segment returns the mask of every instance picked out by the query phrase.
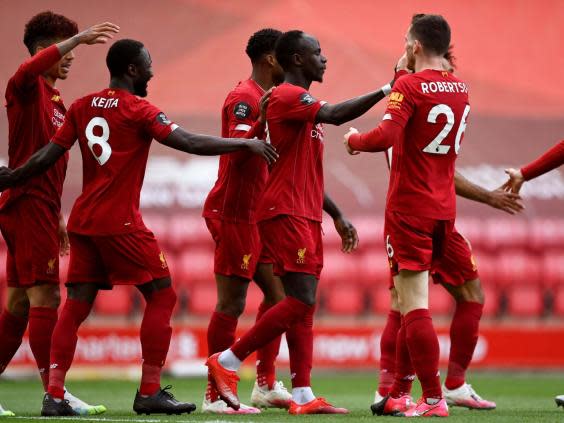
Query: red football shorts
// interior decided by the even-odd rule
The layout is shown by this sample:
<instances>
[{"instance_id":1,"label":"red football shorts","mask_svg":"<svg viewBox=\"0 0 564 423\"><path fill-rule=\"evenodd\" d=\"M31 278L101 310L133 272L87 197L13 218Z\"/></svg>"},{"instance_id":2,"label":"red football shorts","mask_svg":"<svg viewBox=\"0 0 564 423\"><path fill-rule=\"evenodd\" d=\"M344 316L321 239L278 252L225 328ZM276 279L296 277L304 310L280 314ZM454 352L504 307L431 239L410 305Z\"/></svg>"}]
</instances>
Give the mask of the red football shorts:
<instances>
[{"instance_id":1,"label":"red football shorts","mask_svg":"<svg viewBox=\"0 0 564 423\"><path fill-rule=\"evenodd\" d=\"M455 228L452 233L448 238L445 253L443 257L431 271L431 275L435 283L443 283L455 286L459 286L470 280L478 279L478 274L476 262L473 256L470 242L462 235L456 229Z\"/></svg>"},{"instance_id":2,"label":"red football shorts","mask_svg":"<svg viewBox=\"0 0 564 423\"><path fill-rule=\"evenodd\" d=\"M268 257L272 258L274 266L274 273L279 276L283 276L286 272L296 272L314 275L319 280L323 266L323 252L321 223L307 218L285 215L281 215L258 223L259 229L265 252Z\"/></svg>"},{"instance_id":3,"label":"red football shorts","mask_svg":"<svg viewBox=\"0 0 564 423\"><path fill-rule=\"evenodd\" d=\"M226 276L237 276L249 280L253 279L257 265L261 256L262 247L257 224L238 223L216 219L206 218L206 224L215 242L214 269L214 273Z\"/></svg>"},{"instance_id":4,"label":"red football shorts","mask_svg":"<svg viewBox=\"0 0 564 423\"><path fill-rule=\"evenodd\" d=\"M71 246L68 279L68 283L96 283L102 286L125 285L140 285L156 279L170 277L168 265L153 233L146 228L132 233L110 236L91 236L68 232Z\"/></svg>"},{"instance_id":5,"label":"red football shorts","mask_svg":"<svg viewBox=\"0 0 564 423\"><path fill-rule=\"evenodd\" d=\"M22 196L4 209L0 211L0 229L8 248L6 265L7 279L7 285L14 288L31 286L42 283L59 284L59 239L58 234L59 212L43 200L30 196Z\"/></svg>"},{"instance_id":6,"label":"red football shorts","mask_svg":"<svg viewBox=\"0 0 564 423\"><path fill-rule=\"evenodd\" d=\"M444 255L447 240L452 232L454 225L454 220L440 220L423 217L406 215L395 212L386 211L384 230L384 241L393 277L401 270L423 271L432 269Z\"/></svg>"}]
</instances>

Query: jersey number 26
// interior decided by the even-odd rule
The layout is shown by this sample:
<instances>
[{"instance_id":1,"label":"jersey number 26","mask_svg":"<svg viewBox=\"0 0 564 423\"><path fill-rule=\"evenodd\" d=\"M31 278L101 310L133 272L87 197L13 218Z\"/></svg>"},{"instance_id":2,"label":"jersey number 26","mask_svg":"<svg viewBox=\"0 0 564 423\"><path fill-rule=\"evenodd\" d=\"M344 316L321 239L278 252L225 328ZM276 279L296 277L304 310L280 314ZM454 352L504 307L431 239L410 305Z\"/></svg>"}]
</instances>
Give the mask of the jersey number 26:
<instances>
[{"instance_id":1,"label":"jersey number 26","mask_svg":"<svg viewBox=\"0 0 564 423\"><path fill-rule=\"evenodd\" d=\"M448 145L441 145L441 143L449 134L455 123L455 117L451 108L448 105L440 104L433 107L430 111L427 120L428 123L437 124L437 117L442 114L446 116L447 121L441 131L422 151L431 154L438 154L443 155L448 153L451 147ZM454 147L455 153L459 153L461 139L466 127L466 120L471 107L466 104L456 135Z\"/></svg>"}]
</instances>

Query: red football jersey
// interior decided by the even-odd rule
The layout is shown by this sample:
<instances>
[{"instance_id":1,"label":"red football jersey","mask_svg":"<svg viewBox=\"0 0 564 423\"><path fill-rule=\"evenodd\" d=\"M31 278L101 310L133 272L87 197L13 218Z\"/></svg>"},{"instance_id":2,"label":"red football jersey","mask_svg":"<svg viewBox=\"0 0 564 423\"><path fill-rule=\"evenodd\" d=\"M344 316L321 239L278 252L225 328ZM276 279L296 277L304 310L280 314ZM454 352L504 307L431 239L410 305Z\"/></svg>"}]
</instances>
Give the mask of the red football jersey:
<instances>
[{"instance_id":1,"label":"red football jersey","mask_svg":"<svg viewBox=\"0 0 564 423\"><path fill-rule=\"evenodd\" d=\"M51 141L69 150L78 138L83 163L83 191L74 204L68 223L68 230L76 233L88 235L110 235L126 233L145 228L139 209L140 193L143 182L150 146L152 139L163 140L178 126L168 120L164 113L144 99L139 98L125 90L108 88L96 93L88 95L74 102L69 109L65 122Z\"/></svg>"},{"instance_id":2,"label":"red football jersey","mask_svg":"<svg viewBox=\"0 0 564 423\"><path fill-rule=\"evenodd\" d=\"M48 84L42 74L58 61L61 57L58 48L54 45L41 51L23 63L9 81L5 92L6 106L9 128L8 138L9 142L8 154L9 158L9 167L13 169L25 164L30 156L47 144L56 131L63 123L66 110L58 90ZM48 202L59 211L68 158L66 153L57 163L44 174L33 178L20 186L4 191L0 199L0 209L5 207L13 201L23 195L32 195Z\"/></svg>"},{"instance_id":3,"label":"red football jersey","mask_svg":"<svg viewBox=\"0 0 564 423\"><path fill-rule=\"evenodd\" d=\"M270 141L277 150L279 158L272 168L259 207L259 220L265 220L280 215L289 215L298 216L321 222L322 214L324 185L323 174L323 125L314 123L317 113L324 103L317 100L304 88L284 82L272 92L267 110L267 122Z\"/></svg>"},{"instance_id":4,"label":"red football jersey","mask_svg":"<svg viewBox=\"0 0 564 423\"><path fill-rule=\"evenodd\" d=\"M452 74L444 71L426 70L401 77L395 82L383 120L389 119L404 128L404 136L393 148L390 179L386 209L406 214L444 220L453 219L456 214L456 200L454 182L455 162L463 136L470 108L467 85Z\"/></svg>"},{"instance_id":5,"label":"red football jersey","mask_svg":"<svg viewBox=\"0 0 564 423\"><path fill-rule=\"evenodd\" d=\"M256 223L256 213L257 203L264 189L268 175L268 170L266 162L262 157L245 151L240 151L220 156L218 179L209 194L204 205L203 216L207 218L220 218L235 222ZM243 138L260 116L259 103L264 91L254 80L249 79L239 83L228 95L222 109L222 138ZM264 130L257 136L264 140Z\"/></svg>"}]
</instances>

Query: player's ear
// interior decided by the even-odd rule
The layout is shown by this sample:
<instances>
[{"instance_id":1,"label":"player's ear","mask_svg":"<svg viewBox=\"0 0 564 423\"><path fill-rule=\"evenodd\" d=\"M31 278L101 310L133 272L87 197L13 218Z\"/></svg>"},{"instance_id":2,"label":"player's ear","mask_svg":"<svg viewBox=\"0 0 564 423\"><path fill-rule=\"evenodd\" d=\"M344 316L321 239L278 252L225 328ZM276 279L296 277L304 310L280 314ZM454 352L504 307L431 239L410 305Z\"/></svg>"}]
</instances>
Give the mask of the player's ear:
<instances>
[{"instance_id":1,"label":"player's ear","mask_svg":"<svg viewBox=\"0 0 564 423\"><path fill-rule=\"evenodd\" d=\"M301 66L303 65L303 61L301 55L296 53L295 52L292 56L292 62L297 66Z\"/></svg>"},{"instance_id":2,"label":"player's ear","mask_svg":"<svg viewBox=\"0 0 564 423\"><path fill-rule=\"evenodd\" d=\"M138 71L137 66L134 64L129 64L127 68L127 74L133 77L137 76L139 72Z\"/></svg>"}]
</instances>

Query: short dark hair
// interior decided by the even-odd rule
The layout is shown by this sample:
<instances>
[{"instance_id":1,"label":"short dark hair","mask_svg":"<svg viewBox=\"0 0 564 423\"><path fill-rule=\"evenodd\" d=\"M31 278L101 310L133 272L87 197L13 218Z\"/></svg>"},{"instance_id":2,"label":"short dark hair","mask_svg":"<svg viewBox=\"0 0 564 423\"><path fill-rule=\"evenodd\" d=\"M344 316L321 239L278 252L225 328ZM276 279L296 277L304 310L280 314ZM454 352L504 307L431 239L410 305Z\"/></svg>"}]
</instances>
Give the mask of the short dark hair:
<instances>
[{"instance_id":1,"label":"short dark hair","mask_svg":"<svg viewBox=\"0 0 564 423\"><path fill-rule=\"evenodd\" d=\"M265 28L254 33L249 39L245 50L252 63L257 62L264 55L274 52L275 45L277 41L282 34L282 32L278 30L270 28Z\"/></svg>"},{"instance_id":2,"label":"short dark hair","mask_svg":"<svg viewBox=\"0 0 564 423\"><path fill-rule=\"evenodd\" d=\"M290 67L292 63L292 56L297 53L300 53L301 45L301 41L305 32L298 30L292 30L284 33L279 37L275 47L275 55L278 62L284 70Z\"/></svg>"},{"instance_id":3,"label":"short dark hair","mask_svg":"<svg viewBox=\"0 0 564 423\"><path fill-rule=\"evenodd\" d=\"M415 14L412 19L410 31L413 37L421 43L424 49L439 56L444 56L448 51L450 44L451 36L451 32L449 24L441 15L423 14Z\"/></svg>"},{"instance_id":4,"label":"short dark hair","mask_svg":"<svg viewBox=\"0 0 564 423\"><path fill-rule=\"evenodd\" d=\"M54 13L51 11L44 11L32 17L25 26L23 41L31 55L34 53L38 45L43 44L51 44L56 40L66 39L71 37L78 33L78 26L76 22L62 15Z\"/></svg>"},{"instance_id":5,"label":"short dark hair","mask_svg":"<svg viewBox=\"0 0 564 423\"><path fill-rule=\"evenodd\" d=\"M122 39L115 42L108 51L106 61L107 66L112 77L118 77L122 76L126 73L127 69L130 64L136 64L144 46L140 41L129 39Z\"/></svg>"}]
</instances>

